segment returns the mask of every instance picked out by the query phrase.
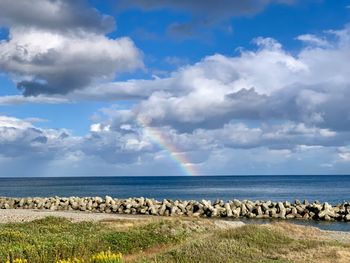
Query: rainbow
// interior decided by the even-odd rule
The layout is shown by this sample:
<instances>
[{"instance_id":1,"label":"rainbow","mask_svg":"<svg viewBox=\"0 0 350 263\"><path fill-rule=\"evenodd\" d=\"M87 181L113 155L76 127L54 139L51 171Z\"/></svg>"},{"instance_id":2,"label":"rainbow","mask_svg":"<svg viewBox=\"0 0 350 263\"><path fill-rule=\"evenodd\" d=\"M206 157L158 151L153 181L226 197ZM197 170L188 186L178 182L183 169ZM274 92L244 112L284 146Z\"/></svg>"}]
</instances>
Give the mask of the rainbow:
<instances>
[{"instance_id":1,"label":"rainbow","mask_svg":"<svg viewBox=\"0 0 350 263\"><path fill-rule=\"evenodd\" d=\"M164 135L160 130L153 127L149 125L145 118L139 117L137 119L138 124L142 127L144 132L146 136L150 137L153 142L154 142L167 152L168 154L175 163L177 163L180 168L185 175L197 175L198 173L194 164L189 161L185 153L178 150L174 144L168 139Z\"/></svg>"}]
</instances>

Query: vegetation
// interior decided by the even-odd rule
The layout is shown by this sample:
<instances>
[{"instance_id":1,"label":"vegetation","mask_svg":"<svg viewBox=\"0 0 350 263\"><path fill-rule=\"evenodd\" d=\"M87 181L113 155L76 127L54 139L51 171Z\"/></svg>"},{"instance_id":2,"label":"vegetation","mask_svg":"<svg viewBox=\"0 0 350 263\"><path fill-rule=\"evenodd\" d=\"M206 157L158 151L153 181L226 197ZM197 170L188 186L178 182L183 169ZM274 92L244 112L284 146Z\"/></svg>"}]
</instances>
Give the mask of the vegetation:
<instances>
[{"instance_id":1,"label":"vegetation","mask_svg":"<svg viewBox=\"0 0 350 263\"><path fill-rule=\"evenodd\" d=\"M150 223L133 227L129 229L115 229L114 224L110 223L95 223L89 222L73 223L66 219L50 217L45 219L26 223L6 224L0 225L0 262L4 262L8 261L13 262L26 262L54 262L70 258L74 262L80 262L77 260L87 260L91 258L94 263L105 254L94 255L102 251L107 251L129 253L146 249L150 247L168 243L176 243L185 237L185 233L181 228L181 224L167 224L160 222Z\"/></svg>"},{"instance_id":2,"label":"vegetation","mask_svg":"<svg viewBox=\"0 0 350 263\"><path fill-rule=\"evenodd\" d=\"M0 262L15 263L49 262L58 263L109 263L134 262L260 262L350 262L350 245L322 237L319 230L286 224L279 224L268 226L247 225L234 229L227 224L217 225L214 220L194 219L182 219L124 220L95 223L87 222L73 223L66 219L49 217L45 219L26 223L6 224L0 224Z\"/></svg>"}]
</instances>

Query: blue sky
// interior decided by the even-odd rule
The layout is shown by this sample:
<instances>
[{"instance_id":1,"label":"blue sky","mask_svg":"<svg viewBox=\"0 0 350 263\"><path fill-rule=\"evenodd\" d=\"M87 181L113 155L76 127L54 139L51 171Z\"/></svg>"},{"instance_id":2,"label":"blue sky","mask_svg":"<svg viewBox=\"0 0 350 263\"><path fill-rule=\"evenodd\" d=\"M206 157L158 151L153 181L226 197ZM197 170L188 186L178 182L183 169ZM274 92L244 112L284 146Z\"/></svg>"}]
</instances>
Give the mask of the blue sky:
<instances>
[{"instance_id":1,"label":"blue sky","mask_svg":"<svg viewBox=\"0 0 350 263\"><path fill-rule=\"evenodd\" d=\"M26 1L0 0L0 160L1 176L165 175L250 174L348 174L350 170L350 111L346 97L350 95L350 1L312 0L305 1L295 0L204 1L142 0L127 1L67 0L37 0L30 4Z\"/></svg>"}]
</instances>

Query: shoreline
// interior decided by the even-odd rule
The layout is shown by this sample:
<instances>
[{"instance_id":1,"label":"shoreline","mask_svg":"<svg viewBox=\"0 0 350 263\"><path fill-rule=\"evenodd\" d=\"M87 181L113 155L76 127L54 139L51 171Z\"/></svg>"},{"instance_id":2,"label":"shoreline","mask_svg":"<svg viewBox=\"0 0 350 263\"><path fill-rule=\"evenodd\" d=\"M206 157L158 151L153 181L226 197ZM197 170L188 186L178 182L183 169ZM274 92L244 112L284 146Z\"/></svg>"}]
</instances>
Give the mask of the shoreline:
<instances>
[{"instance_id":1,"label":"shoreline","mask_svg":"<svg viewBox=\"0 0 350 263\"><path fill-rule=\"evenodd\" d=\"M134 215L171 216L199 217L210 218L227 218L238 219L242 218L255 219L293 219L304 220L327 221L337 221L350 222L350 202L345 202L333 206L326 202L322 203L315 201L311 203L307 201L301 202L298 200L292 203L287 201L283 202L241 200L236 199L229 201L218 200L214 202L207 200L198 201L190 200L169 200L165 199L161 201L142 197L138 198L118 199L107 196L105 198L97 197L50 197L44 198L36 197L20 198L0 197L0 209L27 209L55 211L89 211L97 214Z\"/></svg>"}]
</instances>

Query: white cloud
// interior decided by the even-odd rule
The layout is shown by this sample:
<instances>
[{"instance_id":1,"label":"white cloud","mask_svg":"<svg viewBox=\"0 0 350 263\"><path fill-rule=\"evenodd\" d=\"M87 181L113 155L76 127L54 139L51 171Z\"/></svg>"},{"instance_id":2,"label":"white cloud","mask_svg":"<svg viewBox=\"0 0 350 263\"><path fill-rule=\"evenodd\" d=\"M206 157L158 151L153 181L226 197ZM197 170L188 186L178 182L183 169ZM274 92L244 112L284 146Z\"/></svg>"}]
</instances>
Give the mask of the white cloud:
<instances>
[{"instance_id":1,"label":"white cloud","mask_svg":"<svg viewBox=\"0 0 350 263\"><path fill-rule=\"evenodd\" d=\"M37 96L31 96L25 97L21 95L11 95L9 96L0 96L0 105L2 106L7 105L11 105L32 104L56 104L71 103L72 101L67 98L63 97L55 96L45 96L41 95Z\"/></svg>"},{"instance_id":2,"label":"white cloud","mask_svg":"<svg viewBox=\"0 0 350 263\"><path fill-rule=\"evenodd\" d=\"M130 38L124 37L113 39L106 36L106 29L109 25L112 18L102 15L96 10L88 7L86 1L73 1L59 0L55 1L43 0L36 1L29 5L27 1L16 1L15 5L11 1L0 0L0 22L9 27L9 39L0 41L0 70L11 75L17 86L27 96L46 94L66 94L74 90L83 88L103 82L112 80L116 74L133 70L143 67L142 54Z\"/></svg>"},{"instance_id":3,"label":"white cloud","mask_svg":"<svg viewBox=\"0 0 350 263\"><path fill-rule=\"evenodd\" d=\"M340 160L341 161L346 162L350 162L350 148L345 146L343 146L338 148L338 156Z\"/></svg>"},{"instance_id":4,"label":"white cloud","mask_svg":"<svg viewBox=\"0 0 350 263\"><path fill-rule=\"evenodd\" d=\"M206 57L197 63L179 68L167 77L148 80L133 80L104 84L93 84L84 89L77 89L64 96L39 96L33 101L63 99L70 101L134 99L130 107L113 106L104 108L95 114L88 134L79 138L68 134L67 143L62 143L60 136L62 132L40 129L30 122L23 120L5 119L2 129L2 149L12 149L12 151L1 151L4 156L18 155L30 152L35 155L42 152L57 164L67 162L83 164L92 160L124 172L127 165L137 174L143 170L151 171L152 164L158 172L163 166L169 167L169 153L147 132L149 128L175 149L175 155L185 159L199 167L203 173L224 173L231 170L250 173L258 171L276 173L287 171L298 173L312 173L326 164L332 164L332 171L346 171L349 156L347 146L350 142L350 110L347 103L350 92L350 70L348 64L350 45L350 29L346 27L342 30L329 32L318 38L330 44L317 43L316 38L301 36L306 45L298 52L291 54L277 41L269 38L256 38L257 50L242 50L239 55L230 57L218 54ZM3 103L8 102L15 97L3 98ZM57 158L57 151L65 158ZM47 66L48 71L56 71Z\"/></svg>"},{"instance_id":5,"label":"white cloud","mask_svg":"<svg viewBox=\"0 0 350 263\"><path fill-rule=\"evenodd\" d=\"M110 39L102 35L97 35L93 33L83 33L75 35L67 34L60 34L36 29L20 28L11 28L10 40L0 42L0 69L11 74L17 82L17 86L22 89L25 95L54 94L65 94L73 90L82 88L100 81L104 81L111 80L115 74L125 71L129 71L142 66L141 54L134 44L129 38Z\"/></svg>"},{"instance_id":6,"label":"white cloud","mask_svg":"<svg viewBox=\"0 0 350 263\"><path fill-rule=\"evenodd\" d=\"M270 38L258 38L254 41L258 44L257 50L242 50L240 55L231 57L218 54L206 57L197 63L183 67L171 73L169 77L150 80L132 80L125 82L117 82L76 91L71 94L71 98L80 99L119 99L132 98L140 100L129 112L129 119L147 118L154 126L168 125L179 130L193 130L197 128L218 128L231 121L237 119L265 121L269 120L290 121L297 123L305 123L306 126L322 128L322 136L326 135L331 137L333 131L350 129L350 111L347 106L346 98L350 93L350 73L347 59L350 48L350 29L346 27L342 30L329 32L325 36L330 36L329 45L316 46L312 44L308 44L295 55L291 54L284 50L281 44Z\"/></svg>"},{"instance_id":7,"label":"white cloud","mask_svg":"<svg viewBox=\"0 0 350 263\"><path fill-rule=\"evenodd\" d=\"M327 47L330 46L330 42L325 39L323 39L311 34L305 34L297 37L298 40L303 41L310 44L323 47Z\"/></svg>"}]
</instances>

